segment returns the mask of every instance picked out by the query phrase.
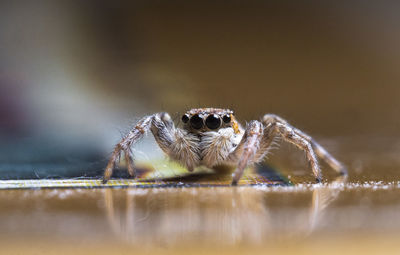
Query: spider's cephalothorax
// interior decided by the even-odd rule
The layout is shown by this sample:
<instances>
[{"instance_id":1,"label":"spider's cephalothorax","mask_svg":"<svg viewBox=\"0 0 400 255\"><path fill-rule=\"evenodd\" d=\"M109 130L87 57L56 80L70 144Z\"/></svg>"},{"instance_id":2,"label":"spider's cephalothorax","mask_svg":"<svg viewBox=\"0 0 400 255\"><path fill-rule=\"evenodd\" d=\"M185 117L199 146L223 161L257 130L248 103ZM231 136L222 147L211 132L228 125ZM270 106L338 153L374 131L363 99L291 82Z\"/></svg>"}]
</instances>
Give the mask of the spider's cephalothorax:
<instances>
[{"instance_id":1,"label":"spider's cephalothorax","mask_svg":"<svg viewBox=\"0 0 400 255\"><path fill-rule=\"evenodd\" d=\"M151 130L160 148L172 159L179 162L186 167L189 171L193 171L197 166L204 165L211 168L215 166L225 164L238 166L233 174L232 184L236 185L248 165L262 161L271 147L275 138L280 137L298 147L304 151L318 183L322 180L321 172L316 155L320 157L339 173L346 176L347 172L343 165L335 159L322 147L309 136L292 126L283 119L273 114L266 114L260 121L254 120L249 122L244 129L237 121L232 110L213 108L200 108L187 111L181 118L183 128L176 128L168 113L158 113L142 118L136 125L132 131L117 144L106 168L103 181L109 180L116 162L123 151L127 162L127 168L130 175L135 177L135 171L133 165L133 157L130 147L148 131Z\"/></svg>"}]
</instances>

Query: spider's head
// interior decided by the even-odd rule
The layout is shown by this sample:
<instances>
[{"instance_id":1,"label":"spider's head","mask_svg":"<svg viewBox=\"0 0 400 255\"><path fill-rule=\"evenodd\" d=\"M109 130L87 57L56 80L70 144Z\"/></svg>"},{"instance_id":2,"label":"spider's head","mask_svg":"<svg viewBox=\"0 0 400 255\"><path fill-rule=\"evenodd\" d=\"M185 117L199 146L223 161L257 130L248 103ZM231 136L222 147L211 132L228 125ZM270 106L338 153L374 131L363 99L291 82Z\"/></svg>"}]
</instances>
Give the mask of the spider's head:
<instances>
[{"instance_id":1,"label":"spider's head","mask_svg":"<svg viewBox=\"0 0 400 255\"><path fill-rule=\"evenodd\" d=\"M182 121L184 124L186 129L190 131L199 132L212 131L216 131L221 128L226 127L232 127L236 133L240 132L239 131L239 127L237 122L235 119L233 111L228 109L210 108L199 108L197 109L192 109L185 113L182 117Z\"/></svg>"}]
</instances>

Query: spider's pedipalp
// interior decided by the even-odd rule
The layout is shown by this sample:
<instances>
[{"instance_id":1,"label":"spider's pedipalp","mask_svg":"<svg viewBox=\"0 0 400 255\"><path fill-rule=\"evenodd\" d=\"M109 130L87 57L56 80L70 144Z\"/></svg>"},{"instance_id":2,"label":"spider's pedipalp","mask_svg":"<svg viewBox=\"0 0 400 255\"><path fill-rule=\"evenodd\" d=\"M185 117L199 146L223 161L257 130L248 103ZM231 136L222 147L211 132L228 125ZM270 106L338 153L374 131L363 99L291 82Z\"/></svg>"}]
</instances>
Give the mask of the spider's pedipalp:
<instances>
[{"instance_id":1,"label":"spider's pedipalp","mask_svg":"<svg viewBox=\"0 0 400 255\"><path fill-rule=\"evenodd\" d=\"M175 127L171 119L167 113L160 115L161 116L156 115L153 120L153 123L151 129L157 143L163 151L165 153L172 159L177 161L183 165L188 168L189 171L193 171L200 161L198 147L199 140L197 136L189 133L185 130L180 129Z\"/></svg>"},{"instance_id":2,"label":"spider's pedipalp","mask_svg":"<svg viewBox=\"0 0 400 255\"><path fill-rule=\"evenodd\" d=\"M230 154L230 153L240 141L241 136L234 133L234 131L230 128L224 128L214 132L204 132L200 144L200 148L202 148L202 164L208 167L212 168L212 167L226 162L226 160Z\"/></svg>"},{"instance_id":3,"label":"spider's pedipalp","mask_svg":"<svg viewBox=\"0 0 400 255\"><path fill-rule=\"evenodd\" d=\"M190 133L185 130L177 128L174 133L175 138L175 142L164 151L171 159L175 160L185 167L191 172L200 164L200 159L199 138L195 135Z\"/></svg>"}]
</instances>

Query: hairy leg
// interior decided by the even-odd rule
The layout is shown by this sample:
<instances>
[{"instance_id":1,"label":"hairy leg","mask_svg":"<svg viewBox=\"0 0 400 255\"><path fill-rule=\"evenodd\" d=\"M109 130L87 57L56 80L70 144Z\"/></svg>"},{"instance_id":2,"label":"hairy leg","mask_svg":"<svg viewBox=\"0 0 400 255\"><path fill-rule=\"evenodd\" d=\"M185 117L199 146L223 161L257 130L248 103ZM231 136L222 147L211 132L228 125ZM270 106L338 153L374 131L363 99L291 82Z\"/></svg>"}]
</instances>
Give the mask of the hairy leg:
<instances>
[{"instance_id":1,"label":"hairy leg","mask_svg":"<svg viewBox=\"0 0 400 255\"><path fill-rule=\"evenodd\" d=\"M233 174L232 185L236 185L242 176L244 171L248 164L253 162L254 157L259 148L261 139L263 135L263 125L258 121L253 121L249 122L247 126L244 134L239 144L235 150L229 155L228 160L238 160L237 168Z\"/></svg>"},{"instance_id":2,"label":"hairy leg","mask_svg":"<svg viewBox=\"0 0 400 255\"><path fill-rule=\"evenodd\" d=\"M272 114L267 114L263 116L263 121L269 123L273 122L276 123L278 122L290 126L294 131L295 132L306 140L311 144L313 148L315 153L322 159L333 169L337 172L342 175L347 175L347 169L329 153L319 144L312 138L311 137L300 130L290 125L287 121L276 115Z\"/></svg>"},{"instance_id":3,"label":"hairy leg","mask_svg":"<svg viewBox=\"0 0 400 255\"><path fill-rule=\"evenodd\" d=\"M320 168L316 156L312 147L311 143L302 136L302 132L294 128L289 124L278 116L274 115L266 114L268 115L264 115L263 120L264 125L266 126L270 125L271 127L276 129L277 134L279 134L282 138L291 143L295 145L306 153L307 160L310 162L312 170L316 178L317 182L321 182L322 178Z\"/></svg>"},{"instance_id":4,"label":"hairy leg","mask_svg":"<svg viewBox=\"0 0 400 255\"><path fill-rule=\"evenodd\" d=\"M258 151L256 153L254 157L254 162L257 163L263 160L276 143L276 141L279 137L277 136L277 132L275 126L275 124L269 124L265 126L264 127L264 133L261 139L260 143L260 147Z\"/></svg>"},{"instance_id":5,"label":"hairy leg","mask_svg":"<svg viewBox=\"0 0 400 255\"><path fill-rule=\"evenodd\" d=\"M263 124L267 127L268 125L273 129L282 137L286 140L294 144L298 147L306 152L307 158L310 163L312 167L313 172L316 177L317 181L321 181L321 174L320 170L315 154L316 154L329 164L335 171L343 175L347 174L346 168L334 158L321 146L316 142L309 136L300 130L292 126L285 120L276 115L272 114L266 114L263 118Z\"/></svg>"},{"instance_id":6,"label":"hairy leg","mask_svg":"<svg viewBox=\"0 0 400 255\"><path fill-rule=\"evenodd\" d=\"M137 123L133 130L132 130L116 145L108 163L104 172L103 183L106 183L110 179L114 169L117 160L119 160L122 151L124 151L127 160L128 170L130 175L132 176L136 175L132 165L132 154L129 148L140 139L142 138L145 133L149 130L152 120L155 115L151 115L143 118Z\"/></svg>"},{"instance_id":7,"label":"hairy leg","mask_svg":"<svg viewBox=\"0 0 400 255\"><path fill-rule=\"evenodd\" d=\"M347 176L348 173L346 167L338 161L321 146L314 140L312 139L310 140L316 154L321 158L333 169L341 175Z\"/></svg>"},{"instance_id":8,"label":"hairy leg","mask_svg":"<svg viewBox=\"0 0 400 255\"><path fill-rule=\"evenodd\" d=\"M175 128L169 114L165 113L158 113L143 118L136 124L135 128L116 145L104 172L103 183L106 183L111 177L116 162L120 157L122 152L124 152L127 165L127 169L129 174L134 177L135 175L135 170L133 166L133 155L130 147L144 136L150 129L157 143L163 151L173 159L183 162L187 166L189 170L193 170L198 163L199 160L191 142L186 138L182 130Z\"/></svg>"},{"instance_id":9,"label":"hairy leg","mask_svg":"<svg viewBox=\"0 0 400 255\"><path fill-rule=\"evenodd\" d=\"M133 130L132 130L116 145L104 172L103 183L105 183L110 179L117 160L121 157L121 152L124 152L127 165L127 169L130 176L135 177L135 170L133 166L133 155L130 147L134 144L144 136L144 134L148 132L150 128L156 138L156 139L161 148L162 147L168 146L172 139L169 130L174 129L171 119L167 113L157 113L143 118L137 123ZM164 137L164 139L157 139L158 135Z\"/></svg>"},{"instance_id":10,"label":"hairy leg","mask_svg":"<svg viewBox=\"0 0 400 255\"><path fill-rule=\"evenodd\" d=\"M127 168L128 172L131 177L135 177L135 170L133 166L133 156L132 152L130 148L126 148L128 149L124 149L125 158L127 166Z\"/></svg>"}]
</instances>

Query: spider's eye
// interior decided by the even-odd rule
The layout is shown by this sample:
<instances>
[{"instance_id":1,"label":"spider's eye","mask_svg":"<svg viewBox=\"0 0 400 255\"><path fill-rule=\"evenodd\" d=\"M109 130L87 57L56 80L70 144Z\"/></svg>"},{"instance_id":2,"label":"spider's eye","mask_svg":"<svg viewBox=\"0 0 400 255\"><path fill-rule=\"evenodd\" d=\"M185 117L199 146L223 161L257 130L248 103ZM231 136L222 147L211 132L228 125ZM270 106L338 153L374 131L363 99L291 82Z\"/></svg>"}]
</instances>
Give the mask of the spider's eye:
<instances>
[{"instance_id":1,"label":"spider's eye","mask_svg":"<svg viewBox=\"0 0 400 255\"><path fill-rule=\"evenodd\" d=\"M231 120L231 116L229 115L224 115L223 118L224 123L229 123Z\"/></svg>"},{"instance_id":2,"label":"spider's eye","mask_svg":"<svg viewBox=\"0 0 400 255\"><path fill-rule=\"evenodd\" d=\"M190 122L191 126L195 129L201 129L203 126L203 119L197 114L193 115L190 119Z\"/></svg>"},{"instance_id":3,"label":"spider's eye","mask_svg":"<svg viewBox=\"0 0 400 255\"><path fill-rule=\"evenodd\" d=\"M214 114L212 114L208 116L205 122L206 126L210 129L216 129L220 127L221 123L221 121L218 115Z\"/></svg>"},{"instance_id":4,"label":"spider's eye","mask_svg":"<svg viewBox=\"0 0 400 255\"><path fill-rule=\"evenodd\" d=\"M188 114L184 114L182 117L182 121L183 123L187 123L189 121L189 117Z\"/></svg>"}]
</instances>

